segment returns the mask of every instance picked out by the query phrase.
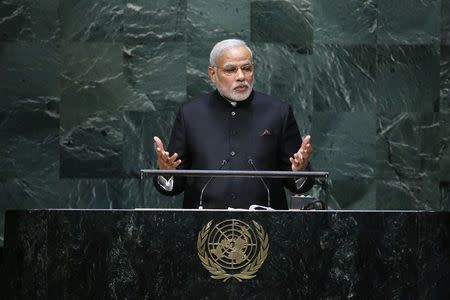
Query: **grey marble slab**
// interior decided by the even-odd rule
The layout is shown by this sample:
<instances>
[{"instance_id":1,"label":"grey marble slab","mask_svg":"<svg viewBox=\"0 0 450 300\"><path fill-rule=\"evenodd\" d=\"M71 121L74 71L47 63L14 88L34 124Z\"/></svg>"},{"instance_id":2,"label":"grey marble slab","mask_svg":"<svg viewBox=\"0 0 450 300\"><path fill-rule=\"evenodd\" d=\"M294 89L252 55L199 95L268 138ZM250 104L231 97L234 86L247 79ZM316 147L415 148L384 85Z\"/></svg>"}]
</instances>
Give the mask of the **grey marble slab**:
<instances>
[{"instance_id":1,"label":"grey marble slab","mask_svg":"<svg viewBox=\"0 0 450 300\"><path fill-rule=\"evenodd\" d=\"M439 114L433 113L386 113L377 115L377 139L376 146L377 168L377 178L382 179L401 179L421 180L427 177L437 177L439 173L439 158L441 139L429 137L440 137L441 130L440 125Z\"/></svg>"},{"instance_id":2,"label":"grey marble slab","mask_svg":"<svg viewBox=\"0 0 450 300\"><path fill-rule=\"evenodd\" d=\"M40 43L55 42L60 38L60 34L58 20L58 8L61 1L63 3L67 1L51 0L42 0L38 1L28 0L16 0L14 1L2 1L0 4L0 18L2 21L0 24L0 41L31 41Z\"/></svg>"},{"instance_id":3,"label":"grey marble slab","mask_svg":"<svg viewBox=\"0 0 450 300\"><path fill-rule=\"evenodd\" d=\"M187 41L191 43L201 43L206 41L215 42L228 38L239 38L249 40L250 36L251 20L251 0L217 0L213 2L205 0L189 0L187 3L187 14L186 12L187 22L186 33Z\"/></svg>"},{"instance_id":4,"label":"grey marble slab","mask_svg":"<svg viewBox=\"0 0 450 300\"><path fill-rule=\"evenodd\" d=\"M157 112L150 112L130 111L126 112L125 116L123 132L124 132L124 139L123 144L127 145L123 150L123 166L125 174L129 177L139 178L140 174L140 169L158 169L157 162L154 146L153 136L159 136L164 145L168 145L174 120L176 115L177 107L173 106Z\"/></svg>"},{"instance_id":5,"label":"grey marble slab","mask_svg":"<svg viewBox=\"0 0 450 300\"><path fill-rule=\"evenodd\" d=\"M437 112L439 105L439 47L435 45L413 45L387 46L379 44L377 48L377 82L377 108L379 112Z\"/></svg>"},{"instance_id":6,"label":"grey marble slab","mask_svg":"<svg viewBox=\"0 0 450 300\"><path fill-rule=\"evenodd\" d=\"M330 44L325 41L324 44L315 44L313 56L313 91L314 111L326 111L347 112L351 111L360 112L375 112L378 104L377 82L377 48L372 45L350 45Z\"/></svg>"},{"instance_id":7,"label":"grey marble slab","mask_svg":"<svg viewBox=\"0 0 450 300\"><path fill-rule=\"evenodd\" d=\"M439 165L440 173L439 178L443 181L450 182L450 113L445 113L439 114L440 128L440 140L439 161Z\"/></svg>"},{"instance_id":8,"label":"grey marble slab","mask_svg":"<svg viewBox=\"0 0 450 300\"><path fill-rule=\"evenodd\" d=\"M312 0L312 9L314 29L314 43L341 45L370 45L375 44L377 40L378 20L378 1L370 0L366 1L352 0L344 1L322 0Z\"/></svg>"},{"instance_id":9,"label":"grey marble slab","mask_svg":"<svg viewBox=\"0 0 450 300\"><path fill-rule=\"evenodd\" d=\"M80 1L70 0L61 1L58 10L58 18L60 22L61 39L68 42L94 42L99 43L103 42L112 43L123 41L124 18L125 2L118 0L114 0L110 1L106 0L94 1L84 0Z\"/></svg>"},{"instance_id":10,"label":"grey marble slab","mask_svg":"<svg viewBox=\"0 0 450 300\"><path fill-rule=\"evenodd\" d=\"M381 44L403 45L408 44L432 44L438 42L440 37L440 28L441 0L401 0L397 1L383 0L377 0L378 17L377 42Z\"/></svg>"},{"instance_id":11,"label":"grey marble slab","mask_svg":"<svg viewBox=\"0 0 450 300\"><path fill-rule=\"evenodd\" d=\"M449 2L444 0L444 1L441 0L441 12L440 16L441 20L441 27L440 25L441 33L440 31L441 37L441 44L445 44L446 45L450 44L450 4Z\"/></svg>"},{"instance_id":12,"label":"grey marble slab","mask_svg":"<svg viewBox=\"0 0 450 300\"><path fill-rule=\"evenodd\" d=\"M364 178L369 179L375 177L376 154L375 150L376 120L374 113L359 113L315 112L313 115L313 126L311 132L315 142L314 145L315 149L312 160L316 169L326 169L330 170L330 177L334 180L357 178Z\"/></svg>"},{"instance_id":13,"label":"grey marble slab","mask_svg":"<svg viewBox=\"0 0 450 300\"><path fill-rule=\"evenodd\" d=\"M14 97L18 97L22 96L26 97L37 96L45 97L51 96L60 97L59 74L61 61L59 52L55 45L48 43L39 43L19 40L21 41L16 41L0 42L0 92L1 98L0 107L4 107L7 104L13 102ZM8 100L9 96L13 98Z\"/></svg>"},{"instance_id":14,"label":"grey marble slab","mask_svg":"<svg viewBox=\"0 0 450 300\"><path fill-rule=\"evenodd\" d=\"M157 42L172 42L177 41L181 42L186 39L187 17L187 0L153 0L151 1L141 0L129 2L122 2L123 8L123 24L120 30L123 31L124 41L127 45L145 45Z\"/></svg>"},{"instance_id":15,"label":"grey marble slab","mask_svg":"<svg viewBox=\"0 0 450 300\"><path fill-rule=\"evenodd\" d=\"M441 44L440 49L440 98L439 111L443 113L450 113L450 46L445 44Z\"/></svg>"},{"instance_id":16,"label":"grey marble slab","mask_svg":"<svg viewBox=\"0 0 450 300\"><path fill-rule=\"evenodd\" d=\"M251 4L251 42L281 43L290 47L293 51L304 54L309 54L312 52L313 36L313 17L311 11L311 1L253 1ZM279 21L283 18L283 22Z\"/></svg>"}]
</instances>

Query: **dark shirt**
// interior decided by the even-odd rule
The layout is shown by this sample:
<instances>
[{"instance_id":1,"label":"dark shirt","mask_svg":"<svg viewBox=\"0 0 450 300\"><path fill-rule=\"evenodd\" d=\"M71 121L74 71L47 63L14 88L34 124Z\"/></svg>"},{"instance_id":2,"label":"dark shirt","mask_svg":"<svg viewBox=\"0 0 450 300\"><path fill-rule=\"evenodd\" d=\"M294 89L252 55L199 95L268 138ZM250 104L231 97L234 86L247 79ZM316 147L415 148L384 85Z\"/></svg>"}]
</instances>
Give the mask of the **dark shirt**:
<instances>
[{"instance_id":1,"label":"dark shirt","mask_svg":"<svg viewBox=\"0 0 450 300\"><path fill-rule=\"evenodd\" d=\"M301 146L301 137L290 105L275 98L253 91L247 100L238 102L235 107L216 91L202 96L181 106L173 126L170 140L167 150L171 154L177 152L182 163L177 169L193 169L216 170L220 168L223 160L228 160L221 170L255 170L247 161L252 160L257 170L291 171L291 164L289 159ZM267 206L267 191L259 178L231 178L217 177L212 180L205 190L203 198L203 208L248 208L253 204ZM175 195L184 191L183 208L198 208L200 193L209 178L203 177L175 177L173 191L166 191L154 180L156 188L165 195ZM301 189L297 190L294 179L264 178L270 190L271 207L278 209L288 209L284 188L285 187L296 193L309 190L312 186L314 180L308 179Z\"/></svg>"}]
</instances>

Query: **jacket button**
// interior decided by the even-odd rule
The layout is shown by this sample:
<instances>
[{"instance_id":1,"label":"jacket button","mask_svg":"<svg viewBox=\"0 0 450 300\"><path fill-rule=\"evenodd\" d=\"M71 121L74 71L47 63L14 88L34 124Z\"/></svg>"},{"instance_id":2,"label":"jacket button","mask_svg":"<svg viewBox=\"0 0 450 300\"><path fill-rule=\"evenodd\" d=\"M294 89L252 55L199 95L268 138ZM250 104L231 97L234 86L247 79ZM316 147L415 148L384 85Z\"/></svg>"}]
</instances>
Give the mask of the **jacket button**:
<instances>
[{"instance_id":1,"label":"jacket button","mask_svg":"<svg viewBox=\"0 0 450 300\"><path fill-rule=\"evenodd\" d=\"M230 154L233 158L236 154L235 151L231 151Z\"/></svg>"},{"instance_id":2,"label":"jacket button","mask_svg":"<svg viewBox=\"0 0 450 300\"><path fill-rule=\"evenodd\" d=\"M236 114L235 110L234 112L233 110L231 113L232 116L235 116Z\"/></svg>"}]
</instances>

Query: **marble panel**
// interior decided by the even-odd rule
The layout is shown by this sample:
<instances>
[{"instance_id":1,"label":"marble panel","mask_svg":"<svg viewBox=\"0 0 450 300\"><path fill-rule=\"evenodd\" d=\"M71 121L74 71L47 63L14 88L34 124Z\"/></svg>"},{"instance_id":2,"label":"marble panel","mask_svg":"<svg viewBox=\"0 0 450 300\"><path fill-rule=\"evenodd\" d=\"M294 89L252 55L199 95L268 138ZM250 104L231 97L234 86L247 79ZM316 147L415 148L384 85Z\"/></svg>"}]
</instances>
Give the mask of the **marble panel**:
<instances>
[{"instance_id":1,"label":"marble panel","mask_svg":"<svg viewBox=\"0 0 450 300\"><path fill-rule=\"evenodd\" d=\"M7 231L11 233L5 239L5 244L14 244L24 239L25 239L29 252L16 249L16 253L25 261L32 261L33 268L24 274L20 283L17 287L17 290L21 290L21 296L24 298L47 298L47 290L41 287L48 282L48 274L43 271L48 264L48 257L47 252L49 249L47 244L42 244L43 241L47 240L48 226L47 218L30 219L25 224L33 229L31 231L25 228L18 220L14 218L8 222ZM8 277L6 281L0 285L2 288L2 295L5 295L3 287L4 285L6 287L13 277L18 275L21 271L17 269L8 271ZM7 295L6 298L14 298Z\"/></svg>"},{"instance_id":2,"label":"marble panel","mask_svg":"<svg viewBox=\"0 0 450 300\"><path fill-rule=\"evenodd\" d=\"M187 3L187 27L186 31L187 41L191 43L200 43L208 41L214 43L227 38L240 38L248 41L250 38L250 25L251 19L250 0L217 0L213 2L206 0L189 0Z\"/></svg>"},{"instance_id":3,"label":"marble panel","mask_svg":"<svg viewBox=\"0 0 450 300\"><path fill-rule=\"evenodd\" d=\"M65 131L85 121L94 113L101 112L105 113L112 112L117 112L127 101L132 95L128 88L124 73L123 52L120 46L109 43L68 43L64 45L62 60L61 85L62 90L61 109L61 126Z\"/></svg>"},{"instance_id":4,"label":"marble panel","mask_svg":"<svg viewBox=\"0 0 450 300\"><path fill-rule=\"evenodd\" d=\"M124 36L124 43L128 45L139 45L152 44L156 42L165 42L184 41L186 37L187 19L187 0L137 0L131 2L123 3L123 24L121 30Z\"/></svg>"},{"instance_id":5,"label":"marble panel","mask_svg":"<svg viewBox=\"0 0 450 300\"><path fill-rule=\"evenodd\" d=\"M439 108L439 47L432 45L410 45L392 46L378 45L377 52L377 63L378 63L376 80L377 86L377 109L381 112L437 112Z\"/></svg>"},{"instance_id":6,"label":"marble panel","mask_svg":"<svg viewBox=\"0 0 450 300\"><path fill-rule=\"evenodd\" d=\"M378 16L377 41L381 44L399 45L432 44L439 41L440 33L441 0L400 0L396 1L384 0L378 0L377 3Z\"/></svg>"},{"instance_id":7,"label":"marble panel","mask_svg":"<svg viewBox=\"0 0 450 300\"><path fill-rule=\"evenodd\" d=\"M440 141L439 160L440 175L439 176L440 180L450 182L450 114L446 113L447 114L439 114L440 126L440 133L439 137Z\"/></svg>"},{"instance_id":8,"label":"marble panel","mask_svg":"<svg viewBox=\"0 0 450 300\"><path fill-rule=\"evenodd\" d=\"M375 180L371 178L361 178L357 178L329 180L329 186L325 188L324 192L328 192L329 194L327 202L328 202L329 209L347 209L351 210L368 209L376 209L376 188L377 186ZM323 185L321 189L324 189Z\"/></svg>"},{"instance_id":9,"label":"marble panel","mask_svg":"<svg viewBox=\"0 0 450 300\"><path fill-rule=\"evenodd\" d=\"M439 174L439 166L440 140L432 137L439 137L441 132L440 125L439 114L435 113L408 113L386 113L377 115L377 130L376 153L377 160L376 175L377 179L387 180L391 179L395 181L410 180L416 180L420 181L429 178L436 178Z\"/></svg>"},{"instance_id":10,"label":"marble panel","mask_svg":"<svg viewBox=\"0 0 450 300\"><path fill-rule=\"evenodd\" d=\"M166 148L168 145L173 124L178 107L173 107L164 111L152 112L143 112L129 111L125 113L123 133L124 139L123 143L125 146L123 152L123 161L125 173L131 177L139 178L139 170L146 168L158 168L155 154L153 137L158 136L162 141Z\"/></svg>"},{"instance_id":11,"label":"marble panel","mask_svg":"<svg viewBox=\"0 0 450 300\"><path fill-rule=\"evenodd\" d=\"M62 95L60 107L61 117L61 138L60 143L61 171L61 177L116 177L121 176L122 170L121 152L122 148L122 114L119 110L127 104L129 99L136 99L125 79L122 57L122 49L116 45L105 43L76 43L65 45L61 78L62 86Z\"/></svg>"},{"instance_id":12,"label":"marble panel","mask_svg":"<svg viewBox=\"0 0 450 300\"><path fill-rule=\"evenodd\" d=\"M60 21L61 38L65 41L70 42L74 42L119 43L123 41L124 23L124 16L126 8L124 1L120 0L100 0L96 1L84 0L63 0L58 7L58 17Z\"/></svg>"},{"instance_id":13,"label":"marble panel","mask_svg":"<svg viewBox=\"0 0 450 300\"><path fill-rule=\"evenodd\" d=\"M51 178L58 178L59 164L59 153L58 149L59 139L59 98L41 96L43 97L7 97L11 102L8 108L0 107L0 158L0 178L6 179L33 176L39 176Z\"/></svg>"},{"instance_id":14,"label":"marble panel","mask_svg":"<svg viewBox=\"0 0 450 300\"><path fill-rule=\"evenodd\" d=\"M362 273L355 282L355 288L358 292L358 298L371 299L379 299L383 298L390 299L417 299L418 290L420 289L416 284L419 276L417 262L418 232L417 215L413 213L399 212L383 212L379 214L381 215L368 213L358 214L353 215L354 223L357 228L358 249L364 254L357 257L357 270Z\"/></svg>"},{"instance_id":15,"label":"marble panel","mask_svg":"<svg viewBox=\"0 0 450 300\"><path fill-rule=\"evenodd\" d=\"M122 129L123 119L104 111L93 113L85 122L84 122L68 130L61 130L60 147L60 177L65 178L119 178L123 177L122 149L123 143L123 138Z\"/></svg>"},{"instance_id":16,"label":"marble panel","mask_svg":"<svg viewBox=\"0 0 450 300\"><path fill-rule=\"evenodd\" d=\"M441 181L440 184L439 189L440 187L440 206L443 211L450 211L450 181Z\"/></svg>"},{"instance_id":17,"label":"marble panel","mask_svg":"<svg viewBox=\"0 0 450 300\"><path fill-rule=\"evenodd\" d=\"M448 213L440 212L434 212L429 214L432 218L425 216L418 216L419 247L417 253L419 259L418 266L418 298L423 299L445 299L450 297L450 289L448 285L448 280L450 277L450 235L449 231L450 225L450 217Z\"/></svg>"},{"instance_id":18,"label":"marble panel","mask_svg":"<svg viewBox=\"0 0 450 300\"><path fill-rule=\"evenodd\" d=\"M311 134L314 147L312 159L314 169L324 171L330 171L330 180L354 179L359 178L369 179L375 177L376 158L375 147L376 123L376 118L374 114L370 113L345 113L323 112L314 112L313 117ZM343 194L339 197L345 197Z\"/></svg>"},{"instance_id":19,"label":"marble panel","mask_svg":"<svg viewBox=\"0 0 450 300\"><path fill-rule=\"evenodd\" d=\"M173 103L180 103L186 101L186 60L187 52L185 43L175 42L148 42L148 44L132 46L124 46L123 51L123 75L131 94L126 100L121 109L126 110L147 111L164 110L166 106L173 106Z\"/></svg>"},{"instance_id":20,"label":"marble panel","mask_svg":"<svg viewBox=\"0 0 450 300\"><path fill-rule=\"evenodd\" d=\"M450 45L441 44L440 49L440 100L439 111L445 113L450 113Z\"/></svg>"},{"instance_id":21,"label":"marble panel","mask_svg":"<svg viewBox=\"0 0 450 300\"><path fill-rule=\"evenodd\" d=\"M9 0L0 2L0 41L16 41L18 40L45 43L49 42L56 43L60 37L58 13L59 0Z\"/></svg>"},{"instance_id":22,"label":"marble panel","mask_svg":"<svg viewBox=\"0 0 450 300\"><path fill-rule=\"evenodd\" d=\"M314 77L313 99L314 103L314 111L324 111L347 112L351 111L372 112L376 111L377 98L376 83L376 47L367 45L361 46L347 46L324 44L316 44L314 48L313 59L314 57L314 69L313 73Z\"/></svg>"},{"instance_id":23,"label":"marble panel","mask_svg":"<svg viewBox=\"0 0 450 300\"><path fill-rule=\"evenodd\" d=\"M209 41L203 41L187 42L186 74L186 85L187 99L190 100L194 99L202 94L208 93L214 90L215 88L208 74L209 58L210 52L214 46L220 39L219 40Z\"/></svg>"},{"instance_id":24,"label":"marble panel","mask_svg":"<svg viewBox=\"0 0 450 300\"><path fill-rule=\"evenodd\" d=\"M441 210L445 209L442 205L438 179L434 177L426 177L419 180L388 180L376 179L376 208L382 210Z\"/></svg>"},{"instance_id":25,"label":"marble panel","mask_svg":"<svg viewBox=\"0 0 450 300\"><path fill-rule=\"evenodd\" d=\"M415 299L429 296L445 299L449 292L448 286L448 213L406 212L267 212L154 210L150 211L108 210L72 211L13 211L8 214L8 228L5 255L11 280L7 282L7 295L27 296L34 292L49 298L121 298L126 296L136 298L188 298L205 299L226 297L267 299L280 298L333 299L350 298L372 299L385 298ZM268 234L270 244L267 259L253 279L240 282L232 278L225 282L213 279L199 261L196 246L197 236L205 224L231 218L247 222L257 221ZM32 276L41 273L47 276Z\"/></svg>"},{"instance_id":26,"label":"marble panel","mask_svg":"<svg viewBox=\"0 0 450 300\"><path fill-rule=\"evenodd\" d=\"M6 107L10 104L15 101L15 97L48 96L60 97L60 90L58 74L60 70L60 56L57 48L50 44L24 41L17 41L13 42L0 42L0 107Z\"/></svg>"},{"instance_id":27,"label":"marble panel","mask_svg":"<svg viewBox=\"0 0 450 300\"><path fill-rule=\"evenodd\" d=\"M37 175L25 177L8 179L2 178L0 182L0 246L3 246L5 213L7 209L28 209L51 208L60 208L69 207L64 195L66 192L70 194L70 187L64 185L54 176L37 174Z\"/></svg>"},{"instance_id":28,"label":"marble panel","mask_svg":"<svg viewBox=\"0 0 450 300\"><path fill-rule=\"evenodd\" d=\"M364 1L356 0L337 1L331 0L312 0L314 27L314 43L340 45L373 45L377 43L376 35L378 26L377 21L377 1L373 0Z\"/></svg>"},{"instance_id":29,"label":"marble panel","mask_svg":"<svg viewBox=\"0 0 450 300\"><path fill-rule=\"evenodd\" d=\"M311 1L253 1L251 4L251 42L280 43L289 46L295 51L302 54L309 54L312 52L313 36L313 19Z\"/></svg>"},{"instance_id":30,"label":"marble panel","mask_svg":"<svg viewBox=\"0 0 450 300\"><path fill-rule=\"evenodd\" d=\"M440 36L441 44L450 45L450 3L449 1L441 0L441 4L440 21L440 25L441 34Z\"/></svg>"},{"instance_id":31,"label":"marble panel","mask_svg":"<svg viewBox=\"0 0 450 300\"><path fill-rule=\"evenodd\" d=\"M293 108L294 113L297 117L297 121L302 118L307 120L300 121L299 127L305 130L309 130L311 126L310 121L306 117L312 110L312 89L314 80L313 75L313 60L311 56L298 53L288 46L282 43L252 43L251 46L254 51L255 63L255 89L259 91L281 99L291 104Z\"/></svg>"}]
</instances>

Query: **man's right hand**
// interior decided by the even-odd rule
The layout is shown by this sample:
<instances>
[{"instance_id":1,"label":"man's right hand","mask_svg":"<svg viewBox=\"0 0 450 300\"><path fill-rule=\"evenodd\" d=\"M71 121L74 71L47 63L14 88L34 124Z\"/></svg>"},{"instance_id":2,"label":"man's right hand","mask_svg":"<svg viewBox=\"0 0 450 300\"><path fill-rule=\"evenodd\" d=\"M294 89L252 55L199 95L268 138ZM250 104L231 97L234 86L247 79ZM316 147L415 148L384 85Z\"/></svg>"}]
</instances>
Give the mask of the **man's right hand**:
<instances>
[{"instance_id":1,"label":"man's right hand","mask_svg":"<svg viewBox=\"0 0 450 300\"><path fill-rule=\"evenodd\" d=\"M155 148L159 169L164 170L174 170L180 165L182 161L178 159L178 155L179 154L175 153L171 156L169 156L169 152L165 151L164 146L160 138L156 136L154 136Z\"/></svg>"}]
</instances>

